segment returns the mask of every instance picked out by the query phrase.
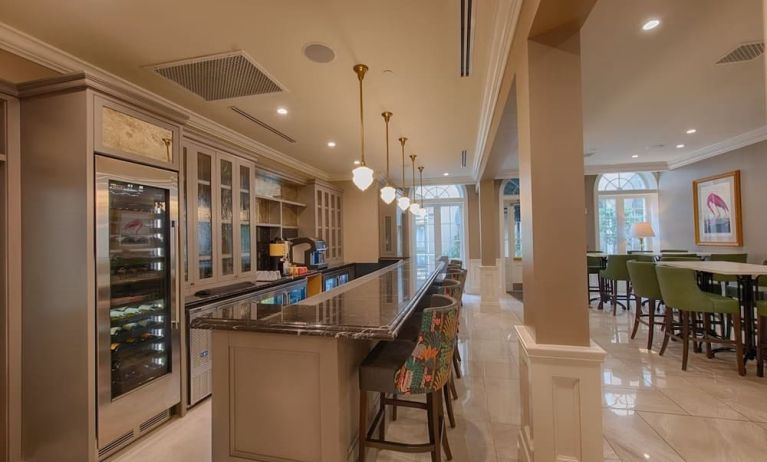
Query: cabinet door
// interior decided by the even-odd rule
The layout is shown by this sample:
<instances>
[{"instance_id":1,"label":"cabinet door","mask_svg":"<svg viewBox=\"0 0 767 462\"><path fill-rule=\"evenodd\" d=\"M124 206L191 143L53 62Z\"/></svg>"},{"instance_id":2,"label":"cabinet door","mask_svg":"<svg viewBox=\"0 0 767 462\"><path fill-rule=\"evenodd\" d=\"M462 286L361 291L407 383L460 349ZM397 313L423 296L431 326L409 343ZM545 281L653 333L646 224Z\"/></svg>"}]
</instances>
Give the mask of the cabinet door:
<instances>
[{"instance_id":1,"label":"cabinet door","mask_svg":"<svg viewBox=\"0 0 767 462\"><path fill-rule=\"evenodd\" d=\"M254 233L255 233L253 219L255 216L254 203L252 193L254 182L254 167L252 163L241 160L237 162L238 176L238 192L237 203L239 212L236 218L239 230L237 236L237 265L236 272L241 275L248 274L255 270L255 263L253 259Z\"/></svg>"},{"instance_id":2,"label":"cabinet door","mask_svg":"<svg viewBox=\"0 0 767 462\"><path fill-rule=\"evenodd\" d=\"M234 217L238 198L234 193L235 167L236 163L233 157L219 154L217 159L218 173L218 186L216 190L219 198L218 203L219 207L217 214L219 239L217 245L220 274L220 279L226 279L235 276L235 241L234 228L235 222Z\"/></svg>"},{"instance_id":3,"label":"cabinet door","mask_svg":"<svg viewBox=\"0 0 767 462\"><path fill-rule=\"evenodd\" d=\"M213 192L215 164L215 152L193 145L189 145L186 150L187 158L187 179L188 193L187 200L189 268L189 280L191 284L213 280L217 266L214 260L214 244L217 238L217 231L214 225L214 196Z\"/></svg>"}]
</instances>

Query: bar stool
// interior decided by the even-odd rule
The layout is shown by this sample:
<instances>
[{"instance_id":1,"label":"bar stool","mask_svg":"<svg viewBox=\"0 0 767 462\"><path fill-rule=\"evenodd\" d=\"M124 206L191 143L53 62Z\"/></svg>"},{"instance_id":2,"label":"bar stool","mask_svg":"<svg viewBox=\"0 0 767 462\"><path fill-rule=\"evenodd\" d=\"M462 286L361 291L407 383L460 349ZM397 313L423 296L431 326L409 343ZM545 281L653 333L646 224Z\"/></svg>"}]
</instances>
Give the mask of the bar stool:
<instances>
[{"instance_id":1,"label":"bar stool","mask_svg":"<svg viewBox=\"0 0 767 462\"><path fill-rule=\"evenodd\" d=\"M656 325L663 326L665 322L661 321L656 322L655 317L656 305L662 300L662 296L658 282L655 267L655 263L650 262L632 261L628 261L627 266L636 299L636 309L633 329L631 335L631 339L635 338L640 323L647 325L649 329L648 333L647 350L652 350L654 331ZM642 298L648 299L648 313L643 313L643 308ZM649 317L648 321L642 320Z\"/></svg>"},{"instance_id":2,"label":"bar stool","mask_svg":"<svg viewBox=\"0 0 767 462\"><path fill-rule=\"evenodd\" d=\"M442 295L432 295L429 307L423 310L421 329L417 342L398 341L379 342L361 364L359 373L360 389L359 448L359 462L366 462L366 447L405 452L431 452L433 461L441 462L441 450L443 446L448 460L453 460L446 434L442 406L443 389L448 383L458 325L458 302L453 298ZM427 411L429 434L429 443L415 444L392 442L385 439L385 412L387 404L422 409ZM380 393L380 406L369 429L367 425L367 392ZM426 403L387 397L387 394L426 395ZM378 438L373 437L378 426Z\"/></svg>"},{"instance_id":3,"label":"bar stool","mask_svg":"<svg viewBox=\"0 0 767 462\"><path fill-rule=\"evenodd\" d=\"M454 259L450 259L448 265L453 266L457 266L457 267L462 269L463 268L463 264L462 260Z\"/></svg>"},{"instance_id":4,"label":"bar stool","mask_svg":"<svg viewBox=\"0 0 767 462\"><path fill-rule=\"evenodd\" d=\"M758 301L756 306L757 312L757 374L760 378L764 376L764 361L767 360L767 301Z\"/></svg>"},{"instance_id":5,"label":"bar stool","mask_svg":"<svg viewBox=\"0 0 767 462\"><path fill-rule=\"evenodd\" d=\"M631 294L631 285L627 267L626 265L627 261L635 259L635 255L609 255L607 258L607 267L599 273L606 283L606 289L608 292L600 301L598 309L603 309L605 299L609 300L613 306L613 315L617 315L617 306L620 305L627 309L628 307L619 302L618 287L618 282L625 282L626 286L626 291L625 298L628 304Z\"/></svg>"},{"instance_id":6,"label":"bar stool","mask_svg":"<svg viewBox=\"0 0 767 462\"><path fill-rule=\"evenodd\" d=\"M602 284L602 280L600 276L600 273L603 268L602 265L603 259L599 256L593 256L587 255L587 289L589 297L593 293L599 294L599 297L589 298L589 304L595 301L600 300L604 291ZM591 286L591 276L596 275L598 283L598 286Z\"/></svg>"}]
</instances>

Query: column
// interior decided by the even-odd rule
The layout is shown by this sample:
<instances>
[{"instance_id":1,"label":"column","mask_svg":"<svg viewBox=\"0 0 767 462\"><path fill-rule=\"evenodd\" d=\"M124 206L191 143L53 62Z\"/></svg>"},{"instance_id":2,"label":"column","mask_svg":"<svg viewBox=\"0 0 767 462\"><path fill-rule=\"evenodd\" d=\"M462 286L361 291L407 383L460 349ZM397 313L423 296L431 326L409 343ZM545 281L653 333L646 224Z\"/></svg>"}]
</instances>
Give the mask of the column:
<instances>
[{"instance_id":1,"label":"column","mask_svg":"<svg viewBox=\"0 0 767 462\"><path fill-rule=\"evenodd\" d=\"M482 306L491 307L498 306L500 286L498 261L500 253L499 248L499 188L494 179L480 180L479 193L479 209L481 245L480 286L480 301Z\"/></svg>"},{"instance_id":2,"label":"column","mask_svg":"<svg viewBox=\"0 0 767 462\"><path fill-rule=\"evenodd\" d=\"M583 152L583 137L579 30L594 1L575 1L566 8L558 8L553 0L542 0L534 13L530 13L526 39L518 42L515 82L511 91L516 93L518 119L523 249L524 325L517 327L520 361L520 389L523 406L519 444L521 460L540 462L602 460L601 365L605 352L590 341L585 264L586 237Z\"/></svg>"}]
</instances>

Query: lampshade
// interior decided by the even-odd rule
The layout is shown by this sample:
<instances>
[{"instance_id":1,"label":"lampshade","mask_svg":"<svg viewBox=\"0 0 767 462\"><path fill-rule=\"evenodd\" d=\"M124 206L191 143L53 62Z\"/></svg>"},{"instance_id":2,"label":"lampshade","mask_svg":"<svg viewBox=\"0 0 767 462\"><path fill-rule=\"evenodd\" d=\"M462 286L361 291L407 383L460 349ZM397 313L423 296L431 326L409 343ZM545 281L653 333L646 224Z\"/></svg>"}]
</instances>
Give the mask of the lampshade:
<instances>
[{"instance_id":1,"label":"lampshade","mask_svg":"<svg viewBox=\"0 0 767 462\"><path fill-rule=\"evenodd\" d=\"M410 205L409 210L413 215L417 216L419 215L420 205L416 202L415 202Z\"/></svg>"},{"instance_id":2,"label":"lampshade","mask_svg":"<svg viewBox=\"0 0 767 462\"><path fill-rule=\"evenodd\" d=\"M404 212L407 211L410 205L410 198L407 196L403 196L398 199L397 204L400 209Z\"/></svg>"},{"instance_id":3,"label":"lampshade","mask_svg":"<svg viewBox=\"0 0 767 462\"><path fill-rule=\"evenodd\" d=\"M422 218L425 218L427 214L427 210L424 208L419 208L418 213L417 215Z\"/></svg>"},{"instance_id":4,"label":"lampshade","mask_svg":"<svg viewBox=\"0 0 767 462\"><path fill-rule=\"evenodd\" d=\"M352 171L353 175L352 181L361 191L365 191L373 182L373 170L368 167L364 165L360 165Z\"/></svg>"},{"instance_id":5,"label":"lampshade","mask_svg":"<svg viewBox=\"0 0 767 462\"><path fill-rule=\"evenodd\" d=\"M631 233L632 236L638 238L644 238L655 237L655 234L650 223L648 222L642 222L638 223L632 224Z\"/></svg>"},{"instance_id":6,"label":"lampshade","mask_svg":"<svg viewBox=\"0 0 767 462\"><path fill-rule=\"evenodd\" d=\"M273 243L269 245L269 257L281 257L285 256L287 250L287 246L283 243Z\"/></svg>"},{"instance_id":7,"label":"lampshade","mask_svg":"<svg viewBox=\"0 0 767 462\"><path fill-rule=\"evenodd\" d=\"M387 205L392 203L396 197L396 189L388 185L380 189L380 197Z\"/></svg>"}]
</instances>

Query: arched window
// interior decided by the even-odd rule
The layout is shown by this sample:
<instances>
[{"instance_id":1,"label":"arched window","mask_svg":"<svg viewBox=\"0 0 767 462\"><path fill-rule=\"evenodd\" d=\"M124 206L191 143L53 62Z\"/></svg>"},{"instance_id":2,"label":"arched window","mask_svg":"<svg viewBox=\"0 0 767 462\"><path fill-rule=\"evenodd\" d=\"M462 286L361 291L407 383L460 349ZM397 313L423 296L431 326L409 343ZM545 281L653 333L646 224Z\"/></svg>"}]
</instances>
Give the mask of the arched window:
<instances>
[{"instance_id":1,"label":"arched window","mask_svg":"<svg viewBox=\"0 0 767 462\"><path fill-rule=\"evenodd\" d=\"M603 192L657 190L657 183L653 175L644 173L634 172L625 172L621 173L607 173L599 176L598 191Z\"/></svg>"},{"instance_id":2,"label":"arched window","mask_svg":"<svg viewBox=\"0 0 767 462\"><path fill-rule=\"evenodd\" d=\"M520 187L518 178L512 178L507 181L504 185L504 190L503 194L507 196L520 196Z\"/></svg>"},{"instance_id":3,"label":"arched window","mask_svg":"<svg viewBox=\"0 0 767 462\"><path fill-rule=\"evenodd\" d=\"M657 178L651 173L639 172L621 172L619 173L606 173L599 176L596 183L596 215L599 249L607 253L623 253L630 250L658 250L653 248L659 240L657 234L659 230L657 196ZM645 248L641 249L641 239L633 235L632 226L638 223L649 223L657 236L645 239Z\"/></svg>"},{"instance_id":4,"label":"arched window","mask_svg":"<svg viewBox=\"0 0 767 462\"><path fill-rule=\"evenodd\" d=\"M427 185L429 186L416 187L416 196L419 200L422 196L424 200L437 199L462 199L464 196L463 188L456 185Z\"/></svg>"}]
</instances>

